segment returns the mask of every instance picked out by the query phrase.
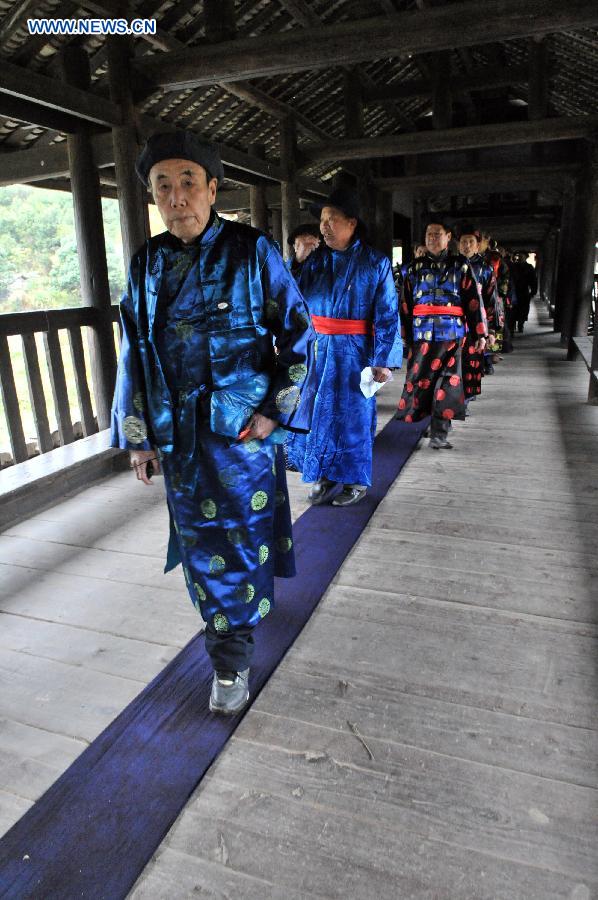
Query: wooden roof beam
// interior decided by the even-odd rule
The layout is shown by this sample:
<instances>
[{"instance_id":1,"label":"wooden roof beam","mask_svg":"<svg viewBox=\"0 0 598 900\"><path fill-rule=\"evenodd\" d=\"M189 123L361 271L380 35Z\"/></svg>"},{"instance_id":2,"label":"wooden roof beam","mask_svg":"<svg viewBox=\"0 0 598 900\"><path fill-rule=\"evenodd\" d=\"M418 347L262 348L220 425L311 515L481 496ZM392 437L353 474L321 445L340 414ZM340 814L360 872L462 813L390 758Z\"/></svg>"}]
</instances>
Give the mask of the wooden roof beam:
<instances>
[{"instance_id":1,"label":"wooden roof beam","mask_svg":"<svg viewBox=\"0 0 598 900\"><path fill-rule=\"evenodd\" d=\"M522 166L519 164L506 167L483 167L479 169L444 171L414 175L373 178L373 185L384 191L419 190L426 192L450 190L459 195L481 193L487 194L489 184L494 192L536 189L561 189L580 172L580 167L573 164L534 166Z\"/></svg>"},{"instance_id":2,"label":"wooden roof beam","mask_svg":"<svg viewBox=\"0 0 598 900\"><path fill-rule=\"evenodd\" d=\"M106 99L89 92L72 87L57 79L50 78L29 69L14 65L3 60L0 69L0 95L4 94L31 103L95 124L108 127L121 124L121 111L117 105Z\"/></svg>"},{"instance_id":3,"label":"wooden roof beam","mask_svg":"<svg viewBox=\"0 0 598 900\"><path fill-rule=\"evenodd\" d=\"M522 121L456 128L351 140L341 140L325 144L302 147L302 153L307 164L350 159L365 159L469 149L584 138L589 138L598 126L598 116L578 116L580 117L547 118L532 122Z\"/></svg>"},{"instance_id":4,"label":"wooden roof beam","mask_svg":"<svg viewBox=\"0 0 598 900\"><path fill-rule=\"evenodd\" d=\"M528 0L524 5L518 0L488 0L484 7L484 16L479 16L479 3L469 1L441 7L305 29L295 29L273 36L239 39L201 48L201 54L194 48L141 59L136 62L136 70L167 90L176 90L221 82L242 80L335 65L349 65L382 57L453 49L598 25L598 4L593 0L570 0L566 5L560 0Z\"/></svg>"},{"instance_id":5,"label":"wooden roof beam","mask_svg":"<svg viewBox=\"0 0 598 900\"><path fill-rule=\"evenodd\" d=\"M527 66L513 66L500 70L490 67L477 68L464 76L452 76L448 85L453 96L468 92L509 86L516 83L527 82L529 77L529 70ZM407 81L396 82L386 85L363 85L363 99L366 105L392 100L410 99L431 96L433 89L432 82L425 79L415 79Z\"/></svg>"}]
</instances>

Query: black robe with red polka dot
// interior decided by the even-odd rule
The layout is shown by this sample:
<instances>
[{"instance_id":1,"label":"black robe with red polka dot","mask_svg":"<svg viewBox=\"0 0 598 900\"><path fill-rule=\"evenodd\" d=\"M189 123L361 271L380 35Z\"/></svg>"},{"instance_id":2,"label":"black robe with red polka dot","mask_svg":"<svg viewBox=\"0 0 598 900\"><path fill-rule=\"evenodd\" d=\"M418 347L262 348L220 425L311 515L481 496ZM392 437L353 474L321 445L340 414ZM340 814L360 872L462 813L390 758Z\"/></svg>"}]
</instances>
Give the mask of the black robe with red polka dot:
<instances>
[{"instance_id":1,"label":"black robe with red polka dot","mask_svg":"<svg viewBox=\"0 0 598 900\"><path fill-rule=\"evenodd\" d=\"M472 270L464 256L445 254L437 258L427 256L417 260L408 267L404 280L401 308L405 339L409 349L405 384L398 411L398 417L410 422L434 415L447 419L463 419L465 414L465 394L462 369L462 350L466 333L471 334L473 341L488 334L486 313L479 286ZM422 304L456 306L463 310L463 315L438 314L414 317L413 309ZM422 333L424 340L417 339Z\"/></svg>"}]
</instances>

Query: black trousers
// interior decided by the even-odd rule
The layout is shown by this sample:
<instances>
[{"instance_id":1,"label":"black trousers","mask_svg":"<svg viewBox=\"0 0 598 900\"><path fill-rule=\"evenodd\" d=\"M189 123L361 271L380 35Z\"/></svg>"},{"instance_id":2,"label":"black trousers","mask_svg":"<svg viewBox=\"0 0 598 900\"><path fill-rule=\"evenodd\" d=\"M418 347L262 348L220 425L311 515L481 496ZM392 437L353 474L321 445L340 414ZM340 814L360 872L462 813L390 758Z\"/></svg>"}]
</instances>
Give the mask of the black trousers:
<instances>
[{"instance_id":1,"label":"black trousers","mask_svg":"<svg viewBox=\"0 0 598 900\"><path fill-rule=\"evenodd\" d=\"M247 669L250 665L254 649L253 627L245 627L229 632L217 632L209 622L205 629L205 645L215 671L239 672Z\"/></svg>"}]
</instances>

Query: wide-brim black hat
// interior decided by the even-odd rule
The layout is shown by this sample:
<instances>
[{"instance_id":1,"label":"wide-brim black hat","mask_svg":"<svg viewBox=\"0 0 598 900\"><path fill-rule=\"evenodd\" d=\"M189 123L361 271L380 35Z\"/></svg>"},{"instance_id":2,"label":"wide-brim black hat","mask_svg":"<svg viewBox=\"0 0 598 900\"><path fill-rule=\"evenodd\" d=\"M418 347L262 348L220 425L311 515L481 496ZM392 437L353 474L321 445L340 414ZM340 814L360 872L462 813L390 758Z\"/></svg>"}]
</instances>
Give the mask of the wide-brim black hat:
<instances>
[{"instance_id":1,"label":"wide-brim black hat","mask_svg":"<svg viewBox=\"0 0 598 900\"><path fill-rule=\"evenodd\" d=\"M149 185L149 172L156 163L166 159L184 159L189 160L203 167L206 171L209 180L216 177L219 186L224 178L224 172L218 148L215 144L199 139L192 131L179 129L169 132L163 132L152 135L147 141L137 160L135 168L140 179L145 185Z\"/></svg>"},{"instance_id":2,"label":"wide-brim black hat","mask_svg":"<svg viewBox=\"0 0 598 900\"><path fill-rule=\"evenodd\" d=\"M327 207L333 207L340 210L347 218L354 218L361 222L359 201L357 192L349 188L336 188L327 198L323 198L310 205L309 210L312 215L319 218L322 208Z\"/></svg>"}]
</instances>

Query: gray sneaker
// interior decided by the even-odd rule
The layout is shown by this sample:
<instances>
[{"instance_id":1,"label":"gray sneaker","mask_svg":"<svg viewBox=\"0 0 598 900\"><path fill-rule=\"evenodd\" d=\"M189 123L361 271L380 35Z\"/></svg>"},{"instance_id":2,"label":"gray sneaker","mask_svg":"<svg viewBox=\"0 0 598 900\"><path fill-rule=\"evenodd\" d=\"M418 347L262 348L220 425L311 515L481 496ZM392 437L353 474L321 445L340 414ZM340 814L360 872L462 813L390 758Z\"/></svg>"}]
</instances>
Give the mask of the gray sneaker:
<instances>
[{"instance_id":1,"label":"gray sneaker","mask_svg":"<svg viewBox=\"0 0 598 900\"><path fill-rule=\"evenodd\" d=\"M239 672L215 672L213 680L209 706L211 712L227 715L235 715L242 711L249 700L248 678L250 669Z\"/></svg>"},{"instance_id":2,"label":"gray sneaker","mask_svg":"<svg viewBox=\"0 0 598 900\"><path fill-rule=\"evenodd\" d=\"M445 449L447 450L452 449L453 445L448 441L444 435L435 435L430 438L429 444L430 448L437 450Z\"/></svg>"}]
</instances>

